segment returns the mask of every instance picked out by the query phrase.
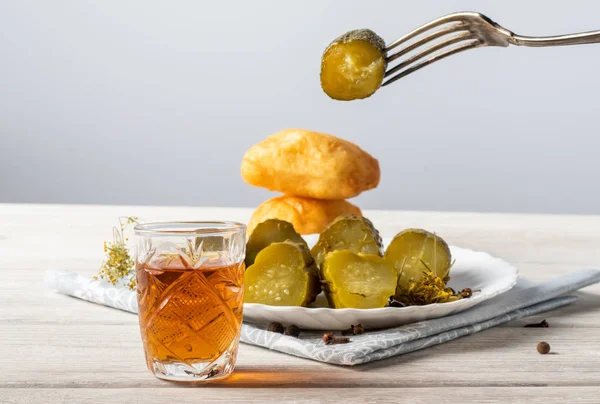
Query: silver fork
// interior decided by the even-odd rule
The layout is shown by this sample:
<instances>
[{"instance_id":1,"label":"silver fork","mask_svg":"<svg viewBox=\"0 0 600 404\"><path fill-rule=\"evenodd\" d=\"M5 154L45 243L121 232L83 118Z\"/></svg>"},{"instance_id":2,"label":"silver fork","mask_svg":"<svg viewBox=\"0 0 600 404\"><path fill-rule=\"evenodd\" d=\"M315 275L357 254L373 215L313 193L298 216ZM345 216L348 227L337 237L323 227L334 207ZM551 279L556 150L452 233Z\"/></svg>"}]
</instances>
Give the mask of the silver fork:
<instances>
[{"instance_id":1,"label":"silver fork","mask_svg":"<svg viewBox=\"0 0 600 404\"><path fill-rule=\"evenodd\" d=\"M412 51L445 36L449 37L440 41L409 57L387 70L384 77L388 79L381 86L390 84L403 77L439 60L466 50L487 46L495 46L506 47L510 45L537 47L571 45L593 43L600 43L600 31L595 31L565 35L542 37L533 37L517 35L499 25L486 16L476 12L460 12L441 17L421 26L388 45L385 49L388 65L392 62ZM432 31L421 38L393 54L389 52L415 37L428 31ZM433 56L419 63L414 63L432 54ZM441 28L435 30L436 26Z\"/></svg>"}]
</instances>

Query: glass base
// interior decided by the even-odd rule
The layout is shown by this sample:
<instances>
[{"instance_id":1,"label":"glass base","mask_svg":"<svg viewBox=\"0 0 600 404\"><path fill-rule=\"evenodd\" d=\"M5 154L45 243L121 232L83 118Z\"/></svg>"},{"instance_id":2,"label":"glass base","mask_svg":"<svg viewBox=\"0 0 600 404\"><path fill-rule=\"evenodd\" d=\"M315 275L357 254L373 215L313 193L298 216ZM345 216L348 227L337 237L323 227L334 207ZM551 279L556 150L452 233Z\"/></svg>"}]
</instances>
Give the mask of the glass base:
<instances>
[{"instance_id":1,"label":"glass base","mask_svg":"<svg viewBox=\"0 0 600 404\"><path fill-rule=\"evenodd\" d=\"M165 380L183 382L208 382L226 378L232 373L234 368L237 354L237 343L234 343L235 348L226 350L220 357L213 361L187 363L172 361L161 361L157 359L151 359L150 365L150 369L156 377Z\"/></svg>"}]
</instances>

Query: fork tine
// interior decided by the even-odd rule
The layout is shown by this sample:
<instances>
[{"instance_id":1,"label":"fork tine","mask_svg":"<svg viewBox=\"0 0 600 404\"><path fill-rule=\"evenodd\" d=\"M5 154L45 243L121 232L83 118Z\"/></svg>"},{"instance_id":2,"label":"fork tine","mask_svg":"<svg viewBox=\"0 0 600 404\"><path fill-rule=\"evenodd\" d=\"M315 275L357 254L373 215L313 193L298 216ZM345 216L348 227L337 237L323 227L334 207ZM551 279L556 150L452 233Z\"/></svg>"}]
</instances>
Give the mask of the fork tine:
<instances>
[{"instance_id":1,"label":"fork tine","mask_svg":"<svg viewBox=\"0 0 600 404\"><path fill-rule=\"evenodd\" d=\"M400 63L386 72L384 77L387 77L411 64L416 61L434 52L443 48L465 40L477 38L467 30L466 32L453 36L430 47Z\"/></svg>"},{"instance_id":2,"label":"fork tine","mask_svg":"<svg viewBox=\"0 0 600 404\"><path fill-rule=\"evenodd\" d=\"M425 61L403 71L388 80L382 84L382 87L392 83L401 78L439 60L443 59L454 54L461 52L465 50L472 49L483 45L481 41L477 40L474 40L459 46L454 47L446 51L436 55L430 58Z\"/></svg>"},{"instance_id":3,"label":"fork tine","mask_svg":"<svg viewBox=\"0 0 600 404\"><path fill-rule=\"evenodd\" d=\"M439 30L425 37L406 47L392 55L387 57L387 62L389 63L409 52L426 43L451 33L460 31L460 28L466 26L462 23L456 23L458 24L453 24L445 28Z\"/></svg>"},{"instance_id":4,"label":"fork tine","mask_svg":"<svg viewBox=\"0 0 600 404\"><path fill-rule=\"evenodd\" d=\"M446 15L439 18L423 25L412 31L388 45L385 49L386 53L403 43L411 39L432 28L451 22L460 21L458 16L455 12L455 14Z\"/></svg>"}]
</instances>

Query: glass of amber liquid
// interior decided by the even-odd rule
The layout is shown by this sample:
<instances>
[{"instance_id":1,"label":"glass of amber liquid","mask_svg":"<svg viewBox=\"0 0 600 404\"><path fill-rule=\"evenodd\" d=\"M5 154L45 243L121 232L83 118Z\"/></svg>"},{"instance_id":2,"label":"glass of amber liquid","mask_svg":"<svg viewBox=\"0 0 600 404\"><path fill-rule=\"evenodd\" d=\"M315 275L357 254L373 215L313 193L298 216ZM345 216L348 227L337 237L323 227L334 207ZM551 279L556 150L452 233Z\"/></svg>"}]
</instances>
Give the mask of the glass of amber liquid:
<instances>
[{"instance_id":1,"label":"glass of amber liquid","mask_svg":"<svg viewBox=\"0 0 600 404\"><path fill-rule=\"evenodd\" d=\"M141 224L135 227L135 256L140 328L148 367L158 378L179 381L209 381L226 377L234 370L242 322L245 243L245 225L232 222L173 222Z\"/></svg>"}]
</instances>

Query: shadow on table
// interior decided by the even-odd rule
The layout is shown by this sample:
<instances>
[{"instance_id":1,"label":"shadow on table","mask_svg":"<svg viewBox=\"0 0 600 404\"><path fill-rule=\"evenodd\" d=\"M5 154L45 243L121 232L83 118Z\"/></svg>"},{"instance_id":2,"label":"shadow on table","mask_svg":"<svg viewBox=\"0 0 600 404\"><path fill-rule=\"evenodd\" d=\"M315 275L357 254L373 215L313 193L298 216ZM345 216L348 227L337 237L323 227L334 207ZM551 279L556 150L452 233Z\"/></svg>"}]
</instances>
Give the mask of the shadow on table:
<instances>
[{"instance_id":1,"label":"shadow on table","mask_svg":"<svg viewBox=\"0 0 600 404\"><path fill-rule=\"evenodd\" d=\"M333 377L322 377L330 365L323 365L323 372L305 371L298 369L285 369L279 368L271 370L263 368L253 368L249 366L245 366L237 367L232 375L225 379L219 381L215 381L208 384L204 382L168 382L169 384L179 387L203 387L208 386L212 387L243 388L257 388L280 387L278 388L307 386L314 387L329 387L342 386L347 383L348 379L342 376L345 372L336 373L337 375Z\"/></svg>"}]
</instances>

